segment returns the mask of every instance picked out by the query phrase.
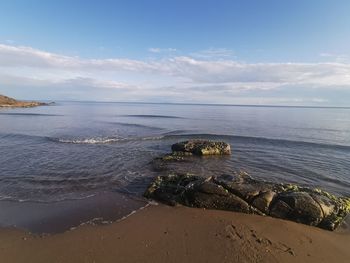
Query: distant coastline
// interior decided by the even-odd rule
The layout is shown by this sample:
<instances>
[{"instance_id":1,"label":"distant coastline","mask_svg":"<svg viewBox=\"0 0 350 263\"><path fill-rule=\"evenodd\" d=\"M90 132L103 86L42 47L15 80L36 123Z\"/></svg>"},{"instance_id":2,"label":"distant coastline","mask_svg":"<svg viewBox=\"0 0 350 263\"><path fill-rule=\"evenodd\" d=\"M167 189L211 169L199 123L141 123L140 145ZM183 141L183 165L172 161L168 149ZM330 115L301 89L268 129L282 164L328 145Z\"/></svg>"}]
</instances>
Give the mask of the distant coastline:
<instances>
[{"instance_id":1,"label":"distant coastline","mask_svg":"<svg viewBox=\"0 0 350 263\"><path fill-rule=\"evenodd\" d=\"M151 105L178 105L201 106L214 106L237 107L245 107L268 108L307 108L314 109L312 108L319 109L350 109L350 106L327 106L305 105L281 105L259 104L238 104L204 103L197 103L175 102L162 102L140 101L104 101L84 100L58 100L61 102L84 103L94 103L109 104L107 103L114 104L128 104Z\"/></svg>"},{"instance_id":2,"label":"distant coastline","mask_svg":"<svg viewBox=\"0 0 350 263\"><path fill-rule=\"evenodd\" d=\"M27 108L31 107L44 106L52 104L53 103L47 103L32 101L21 101L2 95L0 95L0 108L9 108L16 107Z\"/></svg>"}]
</instances>

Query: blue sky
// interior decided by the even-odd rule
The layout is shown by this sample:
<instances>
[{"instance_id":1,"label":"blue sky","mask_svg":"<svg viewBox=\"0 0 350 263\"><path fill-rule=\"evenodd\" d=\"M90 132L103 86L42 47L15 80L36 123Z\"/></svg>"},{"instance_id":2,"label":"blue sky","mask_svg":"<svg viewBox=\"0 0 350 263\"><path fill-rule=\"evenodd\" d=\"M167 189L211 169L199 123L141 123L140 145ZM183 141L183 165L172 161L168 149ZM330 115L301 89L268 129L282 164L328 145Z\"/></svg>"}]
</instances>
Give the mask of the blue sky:
<instances>
[{"instance_id":1,"label":"blue sky","mask_svg":"<svg viewBox=\"0 0 350 263\"><path fill-rule=\"evenodd\" d=\"M2 0L0 4L0 92L20 98L61 100L142 101L250 104L350 106L350 1L327 1L323 0L283 1L274 0L210 1L189 0L185 1L64 1Z\"/></svg>"}]
</instances>

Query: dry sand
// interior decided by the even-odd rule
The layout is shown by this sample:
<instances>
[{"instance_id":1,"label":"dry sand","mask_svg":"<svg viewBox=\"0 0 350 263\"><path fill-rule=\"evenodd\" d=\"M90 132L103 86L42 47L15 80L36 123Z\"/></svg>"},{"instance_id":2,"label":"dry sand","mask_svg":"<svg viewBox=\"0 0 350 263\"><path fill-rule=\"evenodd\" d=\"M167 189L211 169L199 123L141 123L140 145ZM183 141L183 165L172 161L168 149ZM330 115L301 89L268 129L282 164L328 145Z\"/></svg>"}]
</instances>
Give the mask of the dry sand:
<instances>
[{"instance_id":1,"label":"dry sand","mask_svg":"<svg viewBox=\"0 0 350 263\"><path fill-rule=\"evenodd\" d=\"M101 226L86 225L64 233L45 236L33 235L15 229L1 229L0 234L0 263L23 262L46 262L151 262L319 262L349 262L350 254L350 234L345 232L332 232L287 221L266 217L231 212L197 209L182 207L170 207L161 205L150 206L119 222Z\"/></svg>"}]
</instances>

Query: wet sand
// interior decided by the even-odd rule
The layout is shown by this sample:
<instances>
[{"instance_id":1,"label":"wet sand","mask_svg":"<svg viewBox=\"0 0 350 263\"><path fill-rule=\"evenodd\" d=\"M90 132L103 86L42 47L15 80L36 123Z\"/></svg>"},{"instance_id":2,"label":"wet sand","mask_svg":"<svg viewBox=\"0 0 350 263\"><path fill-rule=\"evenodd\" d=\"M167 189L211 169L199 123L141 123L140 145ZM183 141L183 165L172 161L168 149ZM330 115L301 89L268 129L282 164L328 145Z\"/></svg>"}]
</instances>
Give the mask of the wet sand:
<instances>
[{"instance_id":1,"label":"wet sand","mask_svg":"<svg viewBox=\"0 0 350 263\"><path fill-rule=\"evenodd\" d=\"M147 201L145 199L129 196L115 192L103 192L96 195L82 199L58 201L59 202L28 202L6 201L0 201L0 226L4 227L14 227L39 234L46 233L53 234L63 232L87 223L92 224L106 224L120 219L147 205Z\"/></svg>"},{"instance_id":2,"label":"wet sand","mask_svg":"<svg viewBox=\"0 0 350 263\"><path fill-rule=\"evenodd\" d=\"M85 225L63 233L47 235L30 234L17 229L0 229L0 246L1 262L93 262L319 262L348 262L350 255L350 234L341 230L332 232L288 221L267 217L230 212L158 205L145 208L121 221L106 225Z\"/></svg>"}]
</instances>

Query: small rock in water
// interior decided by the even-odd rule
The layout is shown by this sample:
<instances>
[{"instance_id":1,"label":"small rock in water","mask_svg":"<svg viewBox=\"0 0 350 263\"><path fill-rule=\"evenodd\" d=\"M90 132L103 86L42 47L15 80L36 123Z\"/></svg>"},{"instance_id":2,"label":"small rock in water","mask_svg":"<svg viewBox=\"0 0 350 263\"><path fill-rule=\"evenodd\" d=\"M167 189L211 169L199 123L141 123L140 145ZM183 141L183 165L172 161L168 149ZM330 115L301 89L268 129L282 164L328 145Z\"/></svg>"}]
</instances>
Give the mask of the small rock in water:
<instances>
[{"instance_id":1,"label":"small rock in water","mask_svg":"<svg viewBox=\"0 0 350 263\"><path fill-rule=\"evenodd\" d=\"M196 155L227 155L231 154L231 151L230 146L228 143L219 141L201 140L188 140L190 141L186 141L173 144L171 148L172 148L173 153L177 153L180 152L185 154L188 153Z\"/></svg>"}]
</instances>

